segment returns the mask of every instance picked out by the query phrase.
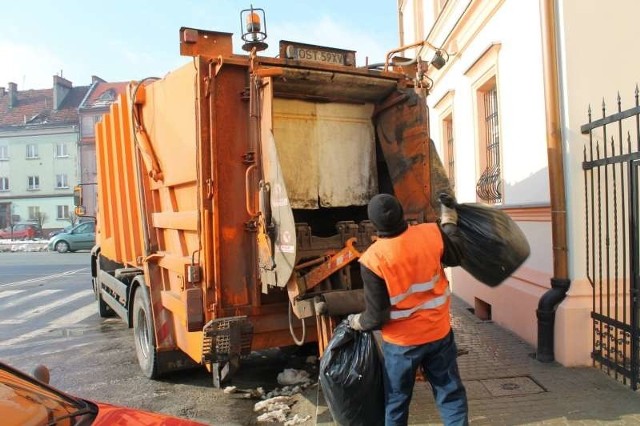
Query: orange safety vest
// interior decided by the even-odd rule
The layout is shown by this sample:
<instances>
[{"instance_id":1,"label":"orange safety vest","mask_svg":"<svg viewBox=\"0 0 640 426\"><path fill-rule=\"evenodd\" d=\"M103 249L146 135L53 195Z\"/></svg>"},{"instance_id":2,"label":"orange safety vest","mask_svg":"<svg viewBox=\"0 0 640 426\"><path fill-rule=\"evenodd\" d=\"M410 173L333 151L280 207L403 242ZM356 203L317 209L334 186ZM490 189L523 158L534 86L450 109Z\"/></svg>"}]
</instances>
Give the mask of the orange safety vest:
<instances>
[{"instance_id":1,"label":"orange safety vest","mask_svg":"<svg viewBox=\"0 0 640 426\"><path fill-rule=\"evenodd\" d=\"M440 261L445 247L437 224L430 223L411 226L402 234L393 238L380 238L364 252L359 261L377 275L385 280L389 295L391 307L390 318L382 327L382 336L385 341L402 346L418 345L438 340L446 336L451 329L449 310L450 303L448 282Z\"/></svg>"}]
</instances>

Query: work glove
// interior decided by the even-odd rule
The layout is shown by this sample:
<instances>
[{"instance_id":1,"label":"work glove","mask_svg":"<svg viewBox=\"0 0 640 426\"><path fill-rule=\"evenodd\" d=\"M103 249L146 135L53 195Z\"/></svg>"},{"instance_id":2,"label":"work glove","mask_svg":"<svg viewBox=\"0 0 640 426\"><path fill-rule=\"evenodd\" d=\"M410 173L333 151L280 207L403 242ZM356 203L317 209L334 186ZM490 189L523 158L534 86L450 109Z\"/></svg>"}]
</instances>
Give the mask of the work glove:
<instances>
[{"instance_id":1,"label":"work glove","mask_svg":"<svg viewBox=\"0 0 640 426\"><path fill-rule=\"evenodd\" d=\"M358 331L362 331L362 327L360 321L361 314L349 314L347 318L348 323L349 327L353 329Z\"/></svg>"},{"instance_id":2,"label":"work glove","mask_svg":"<svg viewBox=\"0 0 640 426\"><path fill-rule=\"evenodd\" d=\"M458 220L458 216L455 207L457 204L455 197L451 194L444 192L439 194L439 200L441 204L441 210L440 219L441 225L450 224L456 225Z\"/></svg>"}]
</instances>

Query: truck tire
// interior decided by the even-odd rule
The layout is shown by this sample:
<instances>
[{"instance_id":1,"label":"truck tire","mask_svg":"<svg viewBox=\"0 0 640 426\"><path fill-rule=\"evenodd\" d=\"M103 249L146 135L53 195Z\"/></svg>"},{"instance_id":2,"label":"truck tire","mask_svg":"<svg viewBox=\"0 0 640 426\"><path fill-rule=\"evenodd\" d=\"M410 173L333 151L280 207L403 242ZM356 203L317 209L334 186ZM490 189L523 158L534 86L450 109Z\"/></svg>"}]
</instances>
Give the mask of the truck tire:
<instances>
[{"instance_id":1,"label":"truck tire","mask_svg":"<svg viewBox=\"0 0 640 426\"><path fill-rule=\"evenodd\" d=\"M97 297L99 312L99 316L102 318L108 318L113 316L113 312L109 306L104 302L100 293L98 293Z\"/></svg>"},{"instance_id":2,"label":"truck tire","mask_svg":"<svg viewBox=\"0 0 640 426\"><path fill-rule=\"evenodd\" d=\"M133 307L133 329L136 353L140 366L145 376L151 379L155 379L159 377L159 372L153 319L149 297L146 289L141 285L135 292Z\"/></svg>"},{"instance_id":3,"label":"truck tire","mask_svg":"<svg viewBox=\"0 0 640 426\"><path fill-rule=\"evenodd\" d=\"M100 318L108 318L114 316L114 312L106 303L103 299L100 292L100 284L97 278L93 276L92 281L92 285L95 297L97 301L99 314Z\"/></svg>"}]
</instances>

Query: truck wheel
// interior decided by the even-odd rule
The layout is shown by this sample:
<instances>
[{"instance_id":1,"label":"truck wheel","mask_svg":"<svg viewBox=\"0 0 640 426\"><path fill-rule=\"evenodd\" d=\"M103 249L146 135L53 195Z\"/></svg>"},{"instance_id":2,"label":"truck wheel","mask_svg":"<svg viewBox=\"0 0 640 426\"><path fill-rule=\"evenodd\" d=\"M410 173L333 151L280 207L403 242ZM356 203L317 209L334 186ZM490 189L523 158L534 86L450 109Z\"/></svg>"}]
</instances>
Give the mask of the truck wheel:
<instances>
[{"instance_id":1,"label":"truck wheel","mask_svg":"<svg viewBox=\"0 0 640 426\"><path fill-rule=\"evenodd\" d=\"M108 318L113 316L114 312L106 303L102 298L101 294L98 293L97 298L98 301L99 315L102 318Z\"/></svg>"},{"instance_id":2,"label":"truck wheel","mask_svg":"<svg viewBox=\"0 0 640 426\"><path fill-rule=\"evenodd\" d=\"M133 308L133 328L135 345L137 357L141 368L143 372L148 378L155 379L159 377L159 372L156 347L155 344L155 335L151 307L148 294L145 288L139 287L135 292Z\"/></svg>"},{"instance_id":3,"label":"truck wheel","mask_svg":"<svg viewBox=\"0 0 640 426\"><path fill-rule=\"evenodd\" d=\"M57 242L54 248L59 253L65 253L69 251L69 246L67 242L65 241L60 241L58 242Z\"/></svg>"}]
</instances>

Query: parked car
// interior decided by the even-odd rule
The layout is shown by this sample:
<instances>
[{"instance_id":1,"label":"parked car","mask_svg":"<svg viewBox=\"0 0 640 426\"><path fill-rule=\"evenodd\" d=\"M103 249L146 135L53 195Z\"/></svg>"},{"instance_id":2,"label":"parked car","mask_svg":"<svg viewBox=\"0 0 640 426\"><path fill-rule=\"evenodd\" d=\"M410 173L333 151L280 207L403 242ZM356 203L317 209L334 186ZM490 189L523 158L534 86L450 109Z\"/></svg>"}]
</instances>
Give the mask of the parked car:
<instances>
[{"instance_id":1,"label":"parked car","mask_svg":"<svg viewBox=\"0 0 640 426\"><path fill-rule=\"evenodd\" d=\"M39 227L35 224L23 223L18 223L13 226L13 229L9 226L1 230L0 231L0 239L28 240L31 240L41 236L41 231Z\"/></svg>"},{"instance_id":2,"label":"parked car","mask_svg":"<svg viewBox=\"0 0 640 426\"><path fill-rule=\"evenodd\" d=\"M60 229L49 232L48 237L50 238L63 232L68 232L76 225L69 225L61 229Z\"/></svg>"},{"instance_id":3,"label":"parked car","mask_svg":"<svg viewBox=\"0 0 640 426\"><path fill-rule=\"evenodd\" d=\"M60 233L54 236L49 240L48 247L50 251L56 251L60 253L72 252L77 250L90 249L95 245L95 222L85 222L76 225L68 231Z\"/></svg>"},{"instance_id":4,"label":"parked car","mask_svg":"<svg viewBox=\"0 0 640 426\"><path fill-rule=\"evenodd\" d=\"M85 400L65 393L48 384L49 372L46 367L38 366L33 377L0 361L0 416L3 425L12 426L24 425L45 426L90 425L101 426L114 425L177 426L205 426L201 423L162 414Z\"/></svg>"}]
</instances>

